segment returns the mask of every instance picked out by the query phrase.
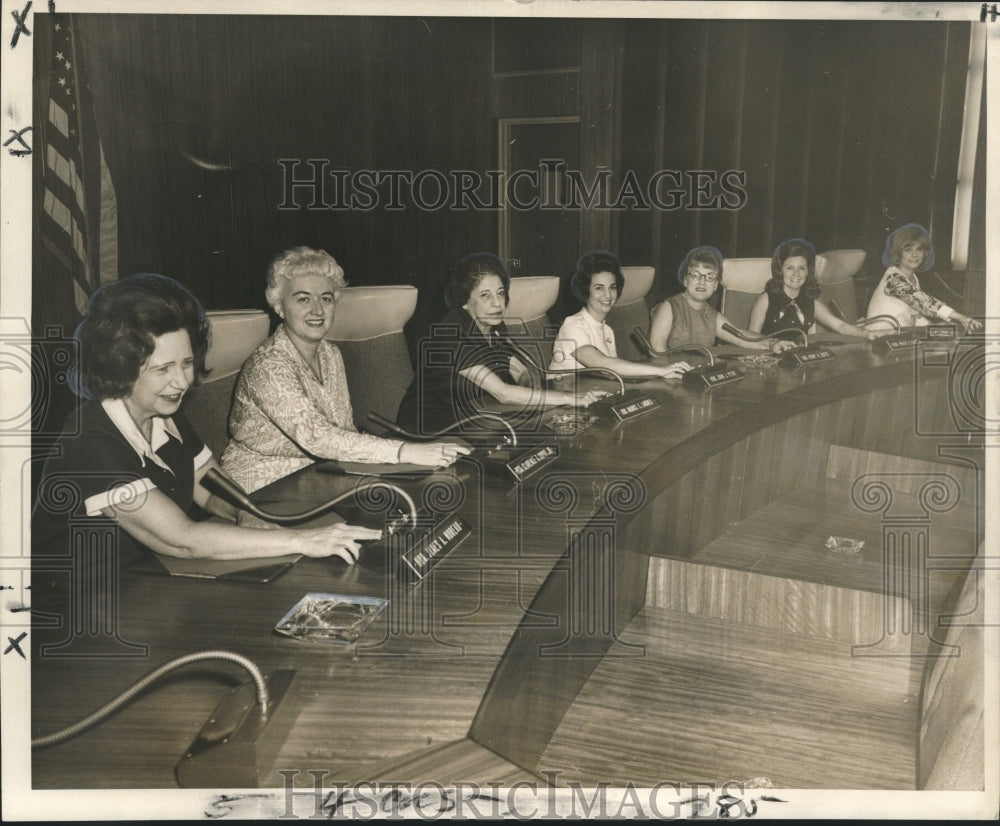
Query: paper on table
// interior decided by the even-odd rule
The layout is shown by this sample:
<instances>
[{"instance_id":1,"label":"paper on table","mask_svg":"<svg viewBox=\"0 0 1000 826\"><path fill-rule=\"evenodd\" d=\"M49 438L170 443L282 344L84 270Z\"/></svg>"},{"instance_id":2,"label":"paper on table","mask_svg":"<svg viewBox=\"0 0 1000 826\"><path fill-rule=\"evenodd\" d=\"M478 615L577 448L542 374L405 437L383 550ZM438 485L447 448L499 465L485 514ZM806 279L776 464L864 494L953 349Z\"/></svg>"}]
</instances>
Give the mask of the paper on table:
<instances>
[{"instance_id":1,"label":"paper on table","mask_svg":"<svg viewBox=\"0 0 1000 826\"><path fill-rule=\"evenodd\" d=\"M154 561L151 565L138 564L137 569L149 573L166 573L172 576L181 576L212 579L230 579L243 581L268 582L288 569L302 557L298 554L285 555L278 557L231 560L199 559L184 559L153 553Z\"/></svg>"},{"instance_id":2,"label":"paper on table","mask_svg":"<svg viewBox=\"0 0 1000 826\"><path fill-rule=\"evenodd\" d=\"M432 466L406 463L386 464L353 462L333 460L327 460L316 464L317 470L328 473L355 475L398 476L415 476L426 475L436 472L454 472L452 467L440 468Z\"/></svg>"}]
</instances>

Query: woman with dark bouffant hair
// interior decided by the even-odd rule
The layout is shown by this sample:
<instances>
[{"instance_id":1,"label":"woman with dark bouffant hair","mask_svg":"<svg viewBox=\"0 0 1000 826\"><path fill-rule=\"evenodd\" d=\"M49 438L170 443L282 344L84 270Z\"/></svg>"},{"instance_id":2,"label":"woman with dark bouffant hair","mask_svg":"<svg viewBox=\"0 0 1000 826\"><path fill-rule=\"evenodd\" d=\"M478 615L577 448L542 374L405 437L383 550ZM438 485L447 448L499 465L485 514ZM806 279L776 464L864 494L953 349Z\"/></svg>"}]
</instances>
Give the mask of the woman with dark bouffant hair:
<instances>
[{"instance_id":1,"label":"woman with dark bouffant hair","mask_svg":"<svg viewBox=\"0 0 1000 826\"><path fill-rule=\"evenodd\" d=\"M815 276L815 251L810 243L801 239L791 239L779 245L774 252L771 264L772 277L751 310L749 329L753 332L768 335L784 329L795 328L807 333L812 332L816 322L840 334L870 338L875 336L835 316L820 298L820 288Z\"/></svg>"},{"instance_id":2,"label":"woman with dark bouffant hair","mask_svg":"<svg viewBox=\"0 0 1000 826\"><path fill-rule=\"evenodd\" d=\"M571 280L571 287L574 297L583 304L581 310L565 319L556 337L549 370L577 370L583 367L610 369L622 376L659 376L663 378L678 378L691 367L686 361L664 366L633 362L618 357L614 331L605 321L624 289L625 281L618 257L608 251L592 251L581 256Z\"/></svg>"},{"instance_id":3,"label":"woman with dark bouffant hair","mask_svg":"<svg viewBox=\"0 0 1000 826\"><path fill-rule=\"evenodd\" d=\"M39 556L69 556L70 522L86 528L87 520L111 519L116 523L120 566L151 551L180 558L244 559L301 554L318 558L336 554L351 563L357 558L358 540L377 538L381 532L344 525L315 529L259 529L232 525L236 512L200 484L207 471L219 465L180 410L187 389L204 375L210 328L201 304L185 286L163 275L141 274L103 286L93 294L75 335L79 360L71 372L76 391L87 400L71 417L43 469L32 517L33 552ZM60 591L59 575L34 571L33 594ZM188 513L194 503L230 522L192 520Z\"/></svg>"},{"instance_id":4,"label":"woman with dark bouffant hair","mask_svg":"<svg viewBox=\"0 0 1000 826\"><path fill-rule=\"evenodd\" d=\"M531 379L527 367L517 357L508 340L504 316L508 301L510 279L500 259L492 253L482 252L465 256L454 267L444 296L450 310L438 324L432 325L431 334L420 345L414 378L400 405L399 422L405 429L425 435L443 430L476 413L488 398L520 408L537 408L561 405L587 406L604 394L594 391L582 393L553 390L517 383Z\"/></svg>"}]
</instances>

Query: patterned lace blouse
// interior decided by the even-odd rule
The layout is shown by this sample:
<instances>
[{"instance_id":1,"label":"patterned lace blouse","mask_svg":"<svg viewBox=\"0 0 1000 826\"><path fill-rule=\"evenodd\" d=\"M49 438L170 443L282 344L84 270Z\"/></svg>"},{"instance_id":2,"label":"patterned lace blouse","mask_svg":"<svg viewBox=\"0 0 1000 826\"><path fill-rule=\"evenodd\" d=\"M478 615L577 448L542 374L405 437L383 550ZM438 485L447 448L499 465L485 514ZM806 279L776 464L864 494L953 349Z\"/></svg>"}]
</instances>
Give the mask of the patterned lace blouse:
<instances>
[{"instance_id":1,"label":"patterned lace blouse","mask_svg":"<svg viewBox=\"0 0 1000 826\"><path fill-rule=\"evenodd\" d=\"M342 356L336 346L326 341L320 342L318 353L323 381L318 381L295 347L282 325L258 347L244 365L236 386L229 422L232 437L221 457L222 467L249 493L320 459L334 459L357 462L396 463L403 442L359 433L354 423Z\"/></svg>"}]
</instances>

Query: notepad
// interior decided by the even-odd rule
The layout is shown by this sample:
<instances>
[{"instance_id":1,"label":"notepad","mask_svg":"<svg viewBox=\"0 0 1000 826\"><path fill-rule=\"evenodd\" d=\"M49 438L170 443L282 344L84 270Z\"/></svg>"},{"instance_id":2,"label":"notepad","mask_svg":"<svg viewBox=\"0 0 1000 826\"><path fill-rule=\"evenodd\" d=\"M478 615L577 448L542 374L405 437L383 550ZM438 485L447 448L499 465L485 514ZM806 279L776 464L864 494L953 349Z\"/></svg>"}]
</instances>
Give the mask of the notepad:
<instances>
[{"instance_id":1,"label":"notepad","mask_svg":"<svg viewBox=\"0 0 1000 826\"><path fill-rule=\"evenodd\" d=\"M143 573L220 580L261 583L270 582L290 569L302 556L295 554L263 559L259 558L234 560L196 559L185 559L152 553L136 564L132 569Z\"/></svg>"},{"instance_id":2,"label":"notepad","mask_svg":"<svg viewBox=\"0 0 1000 826\"><path fill-rule=\"evenodd\" d=\"M454 472L452 467L439 468L432 466L403 463L386 464L378 463L366 463L331 460L316 463L316 469L325 473L348 475L422 477L437 472Z\"/></svg>"}]
</instances>

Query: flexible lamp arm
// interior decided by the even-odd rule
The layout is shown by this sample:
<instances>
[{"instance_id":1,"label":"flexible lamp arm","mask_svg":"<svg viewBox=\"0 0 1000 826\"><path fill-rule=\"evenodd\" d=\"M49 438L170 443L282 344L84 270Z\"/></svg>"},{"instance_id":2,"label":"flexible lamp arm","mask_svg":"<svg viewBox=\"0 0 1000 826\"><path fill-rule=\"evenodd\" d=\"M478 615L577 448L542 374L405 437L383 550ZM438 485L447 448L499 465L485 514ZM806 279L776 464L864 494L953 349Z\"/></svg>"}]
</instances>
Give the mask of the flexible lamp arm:
<instances>
[{"instance_id":1,"label":"flexible lamp arm","mask_svg":"<svg viewBox=\"0 0 1000 826\"><path fill-rule=\"evenodd\" d=\"M417 510L414 502L410 495L396 485L379 480L365 482L350 490L312 509L294 514L275 514L258 507L240 487L215 468L208 468L201 482L209 488L213 489L229 501L256 516L270 522L283 525L294 524L305 521L329 510L339 503L356 495L359 490L371 488L384 488L394 493L408 504L413 527L417 525Z\"/></svg>"},{"instance_id":2,"label":"flexible lamp arm","mask_svg":"<svg viewBox=\"0 0 1000 826\"><path fill-rule=\"evenodd\" d=\"M882 320L891 322L894 328L894 332L898 334L901 332L901 326L898 320L894 316L886 314L880 314L856 322L855 326L864 327L873 322Z\"/></svg>"},{"instance_id":3,"label":"flexible lamp arm","mask_svg":"<svg viewBox=\"0 0 1000 826\"><path fill-rule=\"evenodd\" d=\"M727 323L723 323L722 328L733 335L743 340L751 342L757 342L776 337L784 333L794 333L802 337L803 346L808 346L808 339L805 331L798 328L784 328L767 335L752 335L744 333Z\"/></svg>"},{"instance_id":4,"label":"flexible lamp arm","mask_svg":"<svg viewBox=\"0 0 1000 826\"><path fill-rule=\"evenodd\" d=\"M622 376L611 368L601 367L583 367L576 369L542 369L530 354L514 342L510 341L509 343L512 348L528 365L540 373L544 374L559 374L557 375L597 372L609 375L617 380L619 384L619 395L625 395L625 385Z\"/></svg>"},{"instance_id":5,"label":"flexible lamp arm","mask_svg":"<svg viewBox=\"0 0 1000 826\"><path fill-rule=\"evenodd\" d=\"M487 419L501 424L507 429L512 447L518 445L515 429L507 421L497 414L486 412L476 413L466 417L443 429L430 434L421 435L415 434L403 428L375 411L371 411L368 415L368 420L385 428L407 439L414 441L432 441L437 439L461 428L467 424L480 419Z\"/></svg>"},{"instance_id":6,"label":"flexible lamp arm","mask_svg":"<svg viewBox=\"0 0 1000 826\"><path fill-rule=\"evenodd\" d=\"M656 357L669 356L679 353L686 352L701 352L709 358L709 367L714 366L715 363L714 356L708 347L694 343L683 345L663 351L657 350L653 347L650 341L643 330L639 327L635 327L633 332L649 355Z\"/></svg>"}]
</instances>

